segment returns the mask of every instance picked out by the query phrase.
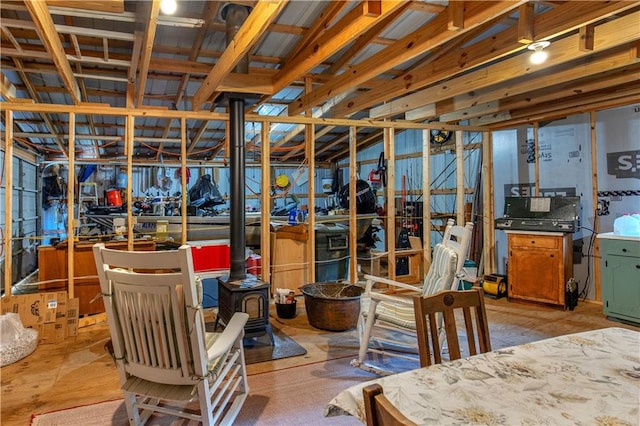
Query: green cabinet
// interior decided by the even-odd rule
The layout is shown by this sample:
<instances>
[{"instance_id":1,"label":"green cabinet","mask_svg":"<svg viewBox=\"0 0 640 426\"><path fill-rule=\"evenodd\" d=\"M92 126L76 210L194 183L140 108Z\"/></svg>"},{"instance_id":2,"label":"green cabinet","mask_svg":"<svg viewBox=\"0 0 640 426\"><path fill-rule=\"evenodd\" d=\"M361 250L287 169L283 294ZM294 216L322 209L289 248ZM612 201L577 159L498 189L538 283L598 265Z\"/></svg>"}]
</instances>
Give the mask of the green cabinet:
<instances>
[{"instance_id":1,"label":"green cabinet","mask_svg":"<svg viewBox=\"0 0 640 426\"><path fill-rule=\"evenodd\" d=\"M606 316L640 324L640 238L632 237L624 237L609 233L599 235L601 259L601 290L603 306L603 311Z\"/></svg>"}]
</instances>

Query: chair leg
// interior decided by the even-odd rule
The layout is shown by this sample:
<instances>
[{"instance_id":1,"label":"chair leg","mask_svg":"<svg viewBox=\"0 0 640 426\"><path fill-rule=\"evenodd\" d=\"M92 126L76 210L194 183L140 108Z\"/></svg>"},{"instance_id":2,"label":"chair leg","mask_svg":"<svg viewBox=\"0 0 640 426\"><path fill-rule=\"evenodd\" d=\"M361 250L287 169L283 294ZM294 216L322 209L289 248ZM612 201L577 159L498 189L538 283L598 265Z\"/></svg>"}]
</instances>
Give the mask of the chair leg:
<instances>
[{"instance_id":1,"label":"chair leg","mask_svg":"<svg viewBox=\"0 0 640 426\"><path fill-rule=\"evenodd\" d=\"M369 347L369 343L374 323L375 323L375 314L378 301L371 299L368 312L360 337L360 342L358 358L356 367L362 365L366 360Z\"/></svg>"}]
</instances>

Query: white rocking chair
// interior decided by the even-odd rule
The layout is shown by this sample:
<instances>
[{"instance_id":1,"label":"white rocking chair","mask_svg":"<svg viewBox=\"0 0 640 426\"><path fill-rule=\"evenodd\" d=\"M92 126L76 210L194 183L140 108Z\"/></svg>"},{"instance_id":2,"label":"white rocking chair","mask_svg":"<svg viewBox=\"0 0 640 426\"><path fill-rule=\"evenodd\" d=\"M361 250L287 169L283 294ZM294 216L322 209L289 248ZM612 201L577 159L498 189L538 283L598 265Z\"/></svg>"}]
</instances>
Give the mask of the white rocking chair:
<instances>
[{"instance_id":1,"label":"white rocking chair","mask_svg":"<svg viewBox=\"0 0 640 426\"><path fill-rule=\"evenodd\" d=\"M201 291L195 279L190 248L184 245L176 251L150 252L131 252L106 249L103 244L96 244L93 249L112 340L114 356L120 378L130 425L144 425L155 412L198 421L205 425L232 424L248 395L248 387L242 341L248 317L247 313L235 313L222 333L205 333L201 303Z\"/></svg>"},{"instance_id":2,"label":"white rocking chair","mask_svg":"<svg viewBox=\"0 0 640 426\"><path fill-rule=\"evenodd\" d=\"M417 344L415 315L412 297L416 295L426 296L445 290L456 290L460 279L464 276L462 269L471 241L473 224L469 222L463 227L455 225L453 219L448 220L442 242L435 246L431 265L421 288L385 278L365 274L366 287L361 299L360 313L358 321L358 328L360 343L358 358L351 361L352 366L380 375L387 375L395 372L381 365L376 365L373 355L384 355L419 362ZM393 292L380 292L373 289L375 283L387 284Z\"/></svg>"}]
</instances>

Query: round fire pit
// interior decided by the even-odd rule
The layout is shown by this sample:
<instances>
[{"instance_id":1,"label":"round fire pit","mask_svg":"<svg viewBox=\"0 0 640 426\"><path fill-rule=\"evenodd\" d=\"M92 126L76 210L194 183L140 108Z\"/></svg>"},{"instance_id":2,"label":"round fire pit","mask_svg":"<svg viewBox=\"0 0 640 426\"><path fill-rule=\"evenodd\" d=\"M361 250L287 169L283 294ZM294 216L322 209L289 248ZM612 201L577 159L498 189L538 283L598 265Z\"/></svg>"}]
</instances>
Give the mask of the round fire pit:
<instances>
[{"instance_id":1,"label":"round fire pit","mask_svg":"<svg viewBox=\"0 0 640 426\"><path fill-rule=\"evenodd\" d=\"M304 295L306 312L310 324L314 327L325 330L332 331L344 331L355 327L357 323L360 307L360 297L364 289L360 287L346 283L327 282L323 283L313 283L302 286L300 289Z\"/></svg>"}]
</instances>

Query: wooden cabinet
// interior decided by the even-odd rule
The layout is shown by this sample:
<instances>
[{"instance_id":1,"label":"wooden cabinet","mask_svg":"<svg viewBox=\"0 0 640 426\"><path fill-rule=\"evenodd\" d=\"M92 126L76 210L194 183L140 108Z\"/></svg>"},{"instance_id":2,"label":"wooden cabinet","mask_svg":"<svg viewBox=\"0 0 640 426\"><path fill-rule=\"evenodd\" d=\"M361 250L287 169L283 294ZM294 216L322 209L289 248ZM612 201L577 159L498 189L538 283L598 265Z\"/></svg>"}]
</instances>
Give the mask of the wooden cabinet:
<instances>
[{"instance_id":1,"label":"wooden cabinet","mask_svg":"<svg viewBox=\"0 0 640 426\"><path fill-rule=\"evenodd\" d=\"M307 246L308 232L307 225L297 225L293 226L285 226L280 228L276 231L271 233L271 259L272 263L271 268L271 292L275 293L277 288L281 288L290 290L299 293L299 288L308 282L308 265Z\"/></svg>"},{"instance_id":2,"label":"wooden cabinet","mask_svg":"<svg viewBox=\"0 0 640 426\"><path fill-rule=\"evenodd\" d=\"M633 322L640 325L640 238L619 236L609 233L599 235L601 261L601 290L603 306L603 311L606 316Z\"/></svg>"},{"instance_id":3,"label":"wooden cabinet","mask_svg":"<svg viewBox=\"0 0 640 426\"><path fill-rule=\"evenodd\" d=\"M572 234L540 232L527 232L507 231L508 237L508 300L522 300L554 305L565 308L565 289L567 281L573 276L572 239Z\"/></svg>"},{"instance_id":4,"label":"wooden cabinet","mask_svg":"<svg viewBox=\"0 0 640 426\"><path fill-rule=\"evenodd\" d=\"M95 243L79 243L74 246L74 297L79 298L79 315L100 313L106 311L101 297L90 303L100 292L100 286L95 265L92 248ZM38 272L39 291L43 292L68 290L68 247L60 245L56 247L50 246L39 246L38 251L39 274ZM134 243L134 250L151 251L155 250L155 241L141 241ZM127 242L107 242L105 247L120 250L126 250Z\"/></svg>"}]
</instances>

